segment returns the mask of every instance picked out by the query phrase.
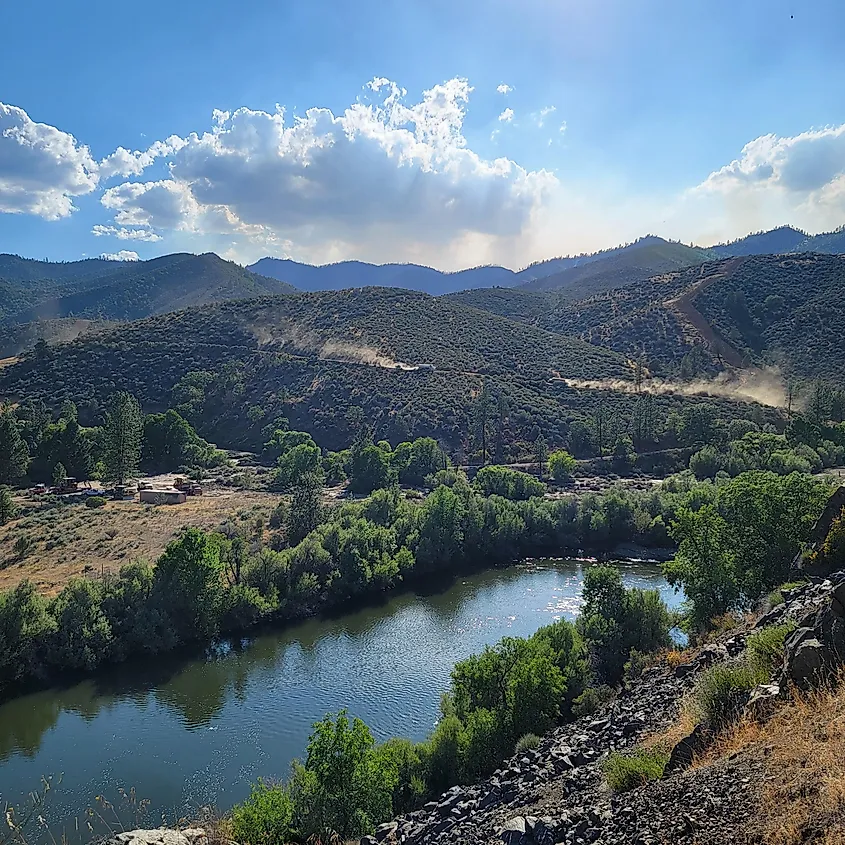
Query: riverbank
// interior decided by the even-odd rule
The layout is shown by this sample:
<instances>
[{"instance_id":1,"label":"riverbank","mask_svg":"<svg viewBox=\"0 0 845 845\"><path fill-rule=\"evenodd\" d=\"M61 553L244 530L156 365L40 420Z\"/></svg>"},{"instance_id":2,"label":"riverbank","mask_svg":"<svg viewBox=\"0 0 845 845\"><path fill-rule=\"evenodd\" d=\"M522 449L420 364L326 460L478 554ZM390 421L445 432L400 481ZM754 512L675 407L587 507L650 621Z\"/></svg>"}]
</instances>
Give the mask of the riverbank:
<instances>
[{"instance_id":1,"label":"riverbank","mask_svg":"<svg viewBox=\"0 0 845 845\"><path fill-rule=\"evenodd\" d=\"M838 686L845 659L845 573L839 571L827 581L800 585L786 592L784 603L752 617L699 650L661 659L625 685L617 697L594 714L545 734L537 748L516 754L483 782L453 787L423 809L395 819L361 840L361 845L492 845L541 845L595 843L599 845L785 845L838 845L845 840L845 808L842 797L845 768L841 721L845 716L845 686ZM717 728L702 722L690 704L704 680L722 666L726 672L744 665L753 636L782 625L798 626L775 661L767 683L735 694L732 722ZM609 785L608 760L636 750L666 751L658 773L651 780Z\"/></svg>"},{"instance_id":2,"label":"riverbank","mask_svg":"<svg viewBox=\"0 0 845 845\"><path fill-rule=\"evenodd\" d=\"M579 610L584 565L570 561L536 561L529 564L480 572L455 579L444 590L392 595L382 603L332 618L307 619L282 631L265 632L188 659L167 656L148 658L108 669L73 686L36 692L0 706L0 795L11 801L37 786L42 774L66 774L44 812L54 832L74 833L76 816L99 794L118 804L117 789L134 787L139 799L149 799L151 819L193 817L198 806L213 805L224 810L248 797L249 785L260 777L287 775L290 761L303 754L313 722L344 707L365 720L380 741L399 734L420 742L431 732L439 714L439 704L454 664L507 636L527 637L556 618L574 619ZM625 564L621 569L625 585L657 589L673 607L681 599L652 565ZM143 737L144 755L137 754L139 738Z\"/></svg>"}]
</instances>

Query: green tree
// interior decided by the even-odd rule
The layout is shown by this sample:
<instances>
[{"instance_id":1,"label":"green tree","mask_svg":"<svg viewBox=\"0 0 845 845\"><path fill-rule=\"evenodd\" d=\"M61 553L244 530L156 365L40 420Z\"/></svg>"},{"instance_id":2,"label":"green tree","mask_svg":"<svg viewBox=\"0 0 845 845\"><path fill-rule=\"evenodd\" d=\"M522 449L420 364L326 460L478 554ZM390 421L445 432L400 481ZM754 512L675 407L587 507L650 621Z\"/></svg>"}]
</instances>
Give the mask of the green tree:
<instances>
[{"instance_id":1,"label":"green tree","mask_svg":"<svg viewBox=\"0 0 845 845\"><path fill-rule=\"evenodd\" d=\"M546 465L549 455L548 448L546 440L542 433L538 433L533 445L534 460L537 465L538 472L541 479L545 476Z\"/></svg>"},{"instance_id":2,"label":"green tree","mask_svg":"<svg viewBox=\"0 0 845 845\"><path fill-rule=\"evenodd\" d=\"M29 456L27 446L21 436L16 418L11 409L2 409L0 413L0 484L12 485L17 482L26 475L29 463Z\"/></svg>"},{"instance_id":3,"label":"green tree","mask_svg":"<svg viewBox=\"0 0 845 845\"><path fill-rule=\"evenodd\" d=\"M153 589L153 601L168 617L176 643L208 639L217 633L223 589L221 576L223 565L220 558L218 542L209 535L196 528L189 528L177 539L168 544L155 569Z\"/></svg>"},{"instance_id":4,"label":"green tree","mask_svg":"<svg viewBox=\"0 0 845 845\"><path fill-rule=\"evenodd\" d=\"M14 501L11 491L8 487L4 486L0 488L0 525L4 525L12 519L13 519L17 512L17 508Z\"/></svg>"},{"instance_id":5,"label":"green tree","mask_svg":"<svg viewBox=\"0 0 845 845\"><path fill-rule=\"evenodd\" d=\"M486 465L488 458L488 445L490 416L492 408L492 398L489 384L485 378L475 406L474 413L474 429L475 441L481 452L481 466Z\"/></svg>"},{"instance_id":6,"label":"green tree","mask_svg":"<svg viewBox=\"0 0 845 845\"><path fill-rule=\"evenodd\" d=\"M143 423L143 446L141 454L141 464L151 472L175 471L184 466L191 467L205 467L211 465L217 458L218 454L214 446L201 438L187 420L175 410L171 409L162 414L152 414L145 417Z\"/></svg>"},{"instance_id":7,"label":"green tree","mask_svg":"<svg viewBox=\"0 0 845 845\"><path fill-rule=\"evenodd\" d=\"M323 472L321 454L319 447L303 443L292 448L278 459L278 467L274 481L275 485L280 488L287 488L295 484L305 475L313 475L321 478Z\"/></svg>"},{"instance_id":8,"label":"green tree","mask_svg":"<svg viewBox=\"0 0 845 845\"><path fill-rule=\"evenodd\" d=\"M290 508L287 517L286 535L289 543L294 546L303 540L306 536L317 528L321 521L322 511L322 482L318 476L311 474L301 476L293 491Z\"/></svg>"},{"instance_id":9,"label":"green tree","mask_svg":"<svg viewBox=\"0 0 845 845\"><path fill-rule=\"evenodd\" d=\"M344 710L334 716L330 714L315 724L309 740L305 765L295 765L290 787L293 800L295 825L301 836L323 836L336 832L343 840L359 837L372 831L375 825L391 816L393 791L398 782L398 772L388 756L378 754L370 731L360 719L350 720Z\"/></svg>"},{"instance_id":10,"label":"green tree","mask_svg":"<svg viewBox=\"0 0 845 845\"><path fill-rule=\"evenodd\" d=\"M104 461L107 478L121 486L137 472L140 459L143 429L140 407L136 398L125 392L119 392L113 396L107 419L104 435L104 444L105 448Z\"/></svg>"},{"instance_id":11,"label":"green tree","mask_svg":"<svg viewBox=\"0 0 845 845\"><path fill-rule=\"evenodd\" d=\"M352 455L350 474L350 489L359 493L369 493L375 490L389 486L395 479L390 464L390 455L377 446L369 445L362 448Z\"/></svg>"},{"instance_id":12,"label":"green tree","mask_svg":"<svg viewBox=\"0 0 845 845\"><path fill-rule=\"evenodd\" d=\"M577 465L577 461L568 451L561 449L551 453L548 460L550 476L556 481L562 482L570 479Z\"/></svg>"},{"instance_id":13,"label":"green tree","mask_svg":"<svg viewBox=\"0 0 845 845\"><path fill-rule=\"evenodd\" d=\"M599 679L609 684L616 684L623 677L624 667L632 652L649 653L669 644L670 616L657 591L644 591L636 588L628 590L624 588L619 570L611 566L593 566L585 571L582 612L578 620L578 628L590 649Z\"/></svg>"},{"instance_id":14,"label":"green tree","mask_svg":"<svg viewBox=\"0 0 845 845\"><path fill-rule=\"evenodd\" d=\"M52 476L52 482L55 487L61 487L65 482L67 478L67 471L62 463L57 463L53 469Z\"/></svg>"}]
</instances>

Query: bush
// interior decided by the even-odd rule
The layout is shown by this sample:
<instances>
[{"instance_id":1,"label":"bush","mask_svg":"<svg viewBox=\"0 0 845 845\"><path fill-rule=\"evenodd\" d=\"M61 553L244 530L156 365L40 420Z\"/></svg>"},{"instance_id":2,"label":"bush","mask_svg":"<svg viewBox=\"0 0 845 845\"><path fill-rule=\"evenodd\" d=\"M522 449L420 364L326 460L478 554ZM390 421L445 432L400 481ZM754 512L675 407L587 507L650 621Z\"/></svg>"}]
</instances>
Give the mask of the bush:
<instances>
[{"instance_id":1,"label":"bush","mask_svg":"<svg viewBox=\"0 0 845 845\"><path fill-rule=\"evenodd\" d=\"M532 497L544 495L546 488L545 484L531 475L504 467L495 465L482 467L478 472L474 481L476 488L486 496L497 495L512 500L526 500Z\"/></svg>"},{"instance_id":2,"label":"bush","mask_svg":"<svg viewBox=\"0 0 845 845\"><path fill-rule=\"evenodd\" d=\"M570 453L565 450L558 450L551 453L548 460L549 472L551 476L555 481L560 482L566 481L570 479L577 465L577 461Z\"/></svg>"},{"instance_id":3,"label":"bush","mask_svg":"<svg viewBox=\"0 0 845 845\"><path fill-rule=\"evenodd\" d=\"M529 733L522 736L517 742L515 748L515 754L518 755L523 754L526 750L536 749L539 745L540 741L540 737L533 733Z\"/></svg>"},{"instance_id":4,"label":"bush","mask_svg":"<svg viewBox=\"0 0 845 845\"><path fill-rule=\"evenodd\" d=\"M699 720L713 729L720 730L732 723L738 716L747 699L747 695L760 681L759 675L749 666L744 664L720 664L710 668L700 678L696 686L693 698L694 709Z\"/></svg>"},{"instance_id":5,"label":"bush","mask_svg":"<svg viewBox=\"0 0 845 845\"><path fill-rule=\"evenodd\" d=\"M589 687L582 692L579 696L574 699L572 707L572 714L575 718L591 715L598 711L603 705L613 700L616 692L609 686L604 685L596 687Z\"/></svg>"},{"instance_id":6,"label":"bush","mask_svg":"<svg viewBox=\"0 0 845 845\"><path fill-rule=\"evenodd\" d=\"M794 621L779 625L766 626L750 635L747 642L748 658L752 669L762 678L768 679L772 673L782 661L784 649L784 642L786 638L796 627Z\"/></svg>"},{"instance_id":7,"label":"bush","mask_svg":"<svg viewBox=\"0 0 845 845\"><path fill-rule=\"evenodd\" d=\"M666 765L669 759L669 753L661 749L635 749L634 751L625 753L612 752L604 763L603 770L609 787L616 792L624 792L643 785L649 781L661 778Z\"/></svg>"},{"instance_id":8,"label":"bush","mask_svg":"<svg viewBox=\"0 0 845 845\"><path fill-rule=\"evenodd\" d=\"M106 503L106 498L99 496L88 496L85 501L85 507L92 509L104 507Z\"/></svg>"},{"instance_id":9,"label":"bush","mask_svg":"<svg viewBox=\"0 0 845 845\"><path fill-rule=\"evenodd\" d=\"M771 607L778 606L784 604L785 600L783 592L801 586L803 582L788 582L774 589L767 597L767 601Z\"/></svg>"},{"instance_id":10,"label":"bush","mask_svg":"<svg viewBox=\"0 0 845 845\"><path fill-rule=\"evenodd\" d=\"M267 784L260 780L252 786L249 798L241 804L236 805L231 811L232 833L235 840L243 845L282 845L290 840L293 814L293 805L287 789L282 785Z\"/></svg>"},{"instance_id":11,"label":"bush","mask_svg":"<svg viewBox=\"0 0 845 845\"><path fill-rule=\"evenodd\" d=\"M32 538L26 535L20 535L15 541L13 545L13 551L18 558L23 558L33 549L35 542Z\"/></svg>"},{"instance_id":12,"label":"bush","mask_svg":"<svg viewBox=\"0 0 845 845\"><path fill-rule=\"evenodd\" d=\"M651 656L633 648L628 659L624 666L624 677L627 679L635 679L640 677L645 669L651 664Z\"/></svg>"}]
</instances>

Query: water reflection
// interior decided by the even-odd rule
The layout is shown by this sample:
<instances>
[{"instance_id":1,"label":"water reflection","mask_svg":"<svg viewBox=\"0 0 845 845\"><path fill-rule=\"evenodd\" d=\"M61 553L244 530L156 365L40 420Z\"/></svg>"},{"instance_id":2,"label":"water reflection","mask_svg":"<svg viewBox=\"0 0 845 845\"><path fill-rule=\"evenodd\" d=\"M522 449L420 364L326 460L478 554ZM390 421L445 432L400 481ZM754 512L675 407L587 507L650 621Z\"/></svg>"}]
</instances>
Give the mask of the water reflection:
<instances>
[{"instance_id":1,"label":"water reflection","mask_svg":"<svg viewBox=\"0 0 845 845\"><path fill-rule=\"evenodd\" d=\"M166 656L116 667L84 682L28 695L0 705L0 799L16 802L37 785L42 775L65 773L49 813L57 827L73 830L73 817L99 793L114 797L117 787L136 787L140 796L151 800L156 823L162 811L176 817L208 801L225 808L246 796L249 782L262 775L285 776L292 758L303 752L312 721L344 706L370 724L379 740L398 733L422 739L436 720L438 703L455 662L506 635L527 635L557 617L573 618L579 607L583 577L580 565L572 562L546 563L475 574L458 580L442 591L394 596L381 605L331 619L309 620L288 629L221 644L207 652ZM672 605L679 601L654 567L625 567L622 572L626 583L659 588Z\"/></svg>"}]
</instances>

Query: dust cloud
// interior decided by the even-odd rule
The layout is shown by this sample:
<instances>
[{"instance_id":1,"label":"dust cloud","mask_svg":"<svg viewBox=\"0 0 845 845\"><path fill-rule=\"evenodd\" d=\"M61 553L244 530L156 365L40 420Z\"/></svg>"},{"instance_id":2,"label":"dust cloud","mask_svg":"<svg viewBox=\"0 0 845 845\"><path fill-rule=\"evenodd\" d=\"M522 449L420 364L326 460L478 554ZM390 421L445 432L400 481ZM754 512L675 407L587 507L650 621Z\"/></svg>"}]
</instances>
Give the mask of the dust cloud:
<instances>
[{"instance_id":1,"label":"dust cloud","mask_svg":"<svg viewBox=\"0 0 845 845\"><path fill-rule=\"evenodd\" d=\"M772 407L787 407L787 395L785 382L777 368L763 368L721 373L710 379L701 379L685 382L649 378L644 380L638 389L634 381L606 379L600 380L562 378L556 379L576 389L599 390L611 390L630 393L671 394L719 397L744 401L752 401Z\"/></svg>"},{"instance_id":2,"label":"dust cloud","mask_svg":"<svg viewBox=\"0 0 845 845\"><path fill-rule=\"evenodd\" d=\"M269 328L257 325L251 328L261 347L281 349L290 353L317 357L321 359L374 366L390 369L417 370L417 366L395 361L373 347L342 341L326 340L313 331L307 331L298 326L275 327Z\"/></svg>"}]
</instances>

